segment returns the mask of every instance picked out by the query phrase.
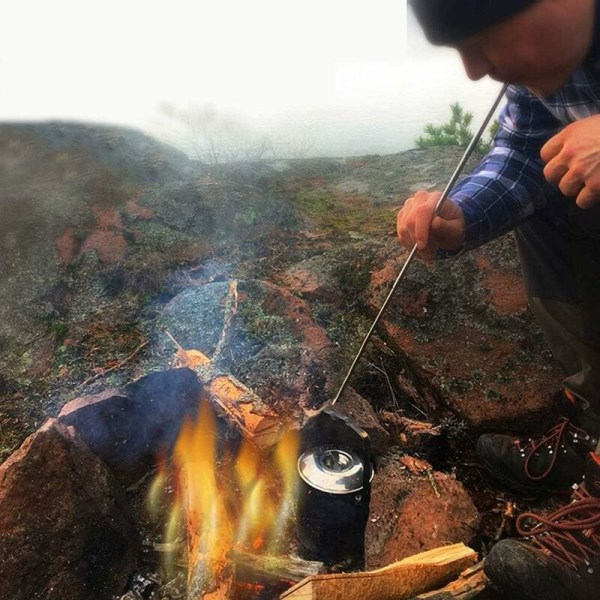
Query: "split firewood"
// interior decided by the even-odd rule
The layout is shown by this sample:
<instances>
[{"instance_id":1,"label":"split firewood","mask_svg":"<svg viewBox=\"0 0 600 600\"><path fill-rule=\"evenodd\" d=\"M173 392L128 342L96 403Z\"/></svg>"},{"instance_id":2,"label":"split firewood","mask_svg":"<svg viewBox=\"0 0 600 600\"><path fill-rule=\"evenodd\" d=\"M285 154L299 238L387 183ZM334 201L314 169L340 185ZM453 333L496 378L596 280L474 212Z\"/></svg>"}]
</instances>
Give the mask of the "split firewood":
<instances>
[{"instance_id":1,"label":"split firewood","mask_svg":"<svg viewBox=\"0 0 600 600\"><path fill-rule=\"evenodd\" d=\"M438 590L421 594L412 598L411 600L468 600L475 597L483 591L487 586L489 582L483 571L483 562L479 562L474 566L462 572L458 578L446 586Z\"/></svg>"},{"instance_id":2,"label":"split firewood","mask_svg":"<svg viewBox=\"0 0 600 600\"><path fill-rule=\"evenodd\" d=\"M231 375L221 372L206 355L195 349L188 350L183 348L170 334L166 332L177 348L177 366L190 368L194 370L203 386L202 394L203 398L209 401L218 415L223 417L248 440L253 442L258 448L268 448L274 445L280 437L285 425L282 419L253 392Z\"/></svg>"},{"instance_id":3,"label":"split firewood","mask_svg":"<svg viewBox=\"0 0 600 600\"><path fill-rule=\"evenodd\" d=\"M331 574L312 576L302 581L280 596L281 600L363 600L367 597L371 600L404 600L413 598L417 595L436 588L455 577L462 571L476 562L477 554L470 548L460 543L434 549L421 553L375 571Z\"/></svg>"},{"instance_id":4,"label":"split firewood","mask_svg":"<svg viewBox=\"0 0 600 600\"><path fill-rule=\"evenodd\" d=\"M215 424L209 413L206 412L200 416L205 428L193 431L189 430L184 431L179 447L176 451L180 473L180 483L182 491L182 500L186 522L187 539L188 587L187 600L228 600L232 598L235 585L235 574L231 558L234 536L233 526L225 506L218 496L219 482L217 474L211 467L214 463L214 440L210 439L215 433ZM195 452L203 442L208 445L204 452Z\"/></svg>"},{"instance_id":5,"label":"split firewood","mask_svg":"<svg viewBox=\"0 0 600 600\"><path fill-rule=\"evenodd\" d=\"M284 428L284 421L273 411L252 391L230 375L211 373L210 368L205 367L196 369L199 378L204 387L202 392L215 408L217 414L222 415L259 448L268 448L273 446L280 438Z\"/></svg>"}]
</instances>

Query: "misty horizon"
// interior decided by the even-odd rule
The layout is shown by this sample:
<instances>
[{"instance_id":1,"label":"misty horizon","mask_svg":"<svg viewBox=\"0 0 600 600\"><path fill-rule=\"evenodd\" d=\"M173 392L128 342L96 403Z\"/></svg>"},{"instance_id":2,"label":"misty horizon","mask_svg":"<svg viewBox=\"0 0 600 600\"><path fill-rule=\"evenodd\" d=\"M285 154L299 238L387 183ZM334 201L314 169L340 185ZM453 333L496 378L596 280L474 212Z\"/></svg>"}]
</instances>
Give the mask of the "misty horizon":
<instances>
[{"instance_id":1,"label":"misty horizon","mask_svg":"<svg viewBox=\"0 0 600 600\"><path fill-rule=\"evenodd\" d=\"M122 6L111 0L89 11L71 0L61 0L51 7L37 7L34 20L27 2L10 8L12 26L0 44L0 68L4 76L0 92L0 121L79 121L133 127L190 152L190 130L167 114L210 115L210 123L199 124L214 137L207 143L224 145L231 136L252 147L266 142L277 156L344 156L393 153L411 148L427 123L443 123L450 117L450 104L458 102L480 120L495 97L498 84L491 81L469 82L454 50L430 47L403 0L378 0L366 10L361 3L333 0L324 7L314 0L282 7L271 0L261 0L251 7L232 0L213 6L178 0L165 12L136 1ZM26 26L30 34L24 38L19 24Z\"/></svg>"}]
</instances>

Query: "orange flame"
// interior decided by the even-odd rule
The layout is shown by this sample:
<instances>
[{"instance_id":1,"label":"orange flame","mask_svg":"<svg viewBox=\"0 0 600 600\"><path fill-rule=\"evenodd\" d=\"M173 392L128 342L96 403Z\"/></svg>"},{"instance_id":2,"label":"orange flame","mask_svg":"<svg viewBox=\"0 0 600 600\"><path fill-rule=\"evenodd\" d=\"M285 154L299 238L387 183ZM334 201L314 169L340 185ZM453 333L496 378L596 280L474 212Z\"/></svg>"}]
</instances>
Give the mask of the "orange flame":
<instances>
[{"instance_id":1,"label":"orange flame","mask_svg":"<svg viewBox=\"0 0 600 600\"><path fill-rule=\"evenodd\" d=\"M216 476L216 420L208 404L203 402L200 407L199 417L195 424L189 420L184 423L175 447L174 461L179 473L179 484L186 512L188 539L188 564L195 565L202 558L210 563L223 564L227 559L227 555L232 545L232 535L231 524L225 509Z\"/></svg>"},{"instance_id":2,"label":"orange flame","mask_svg":"<svg viewBox=\"0 0 600 600\"><path fill-rule=\"evenodd\" d=\"M293 509L297 486L296 465L299 449L299 436L297 432L286 432L270 455L266 456L249 442L244 441L236 457L219 456L217 450L217 421L208 403L203 400L196 421L188 420L183 425L174 449L172 464L177 493L165 537L167 541L174 541L183 508L186 520L189 578L195 565L202 561L215 570L228 563L233 549L256 553L267 552L274 554L281 548ZM152 487L148 503L150 507L159 503L167 476L166 469L160 468Z\"/></svg>"}]
</instances>

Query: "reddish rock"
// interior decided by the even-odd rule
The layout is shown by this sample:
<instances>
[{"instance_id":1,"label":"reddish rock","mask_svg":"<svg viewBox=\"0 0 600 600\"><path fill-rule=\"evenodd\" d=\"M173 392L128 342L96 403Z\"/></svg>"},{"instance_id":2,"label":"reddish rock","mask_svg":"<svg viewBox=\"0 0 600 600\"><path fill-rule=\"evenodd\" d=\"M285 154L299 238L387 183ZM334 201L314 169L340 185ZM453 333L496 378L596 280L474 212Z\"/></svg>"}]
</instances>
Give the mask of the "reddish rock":
<instances>
[{"instance_id":1,"label":"reddish rock","mask_svg":"<svg viewBox=\"0 0 600 600\"><path fill-rule=\"evenodd\" d=\"M523 278L515 273L501 269L494 268L489 259L484 255L481 254L477 256L477 265L486 277L484 283L490 294L491 300L498 314L502 316L522 313L527 309L528 303Z\"/></svg>"},{"instance_id":2,"label":"reddish rock","mask_svg":"<svg viewBox=\"0 0 600 600\"><path fill-rule=\"evenodd\" d=\"M153 219L157 214L152 210L139 205L134 200L130 200L126 202L126 208L127 212L130 216L139 218L144 220L148 220Z\"/></svg>"},{"instance_id":3,"label":"reddish rock","mask_svg":"<svg viewBox=\"0 0 600 600\"><path fill-rule=\"evenodd\" d=\"M121 233L115 233L108 231L97 231L87 236L80 249L80 254L95 251L102 262L109 264L117 264L122 262L125 258L128 247L128 244L124 237Z\"/></svg>"},{"instance_id":4,"label":"reddish rock","mask_svg":"<svg viewBox=\"0 0 600 600\"><path fill-rule=\"evenodd\" d=\"M78 252L78 246L79 246L75 232L72 228L69 228L64 231L62 235L56 239L55 243L62 265L66 267L72 263Z\"/></svg>"},{"instance_id":5,"label":"reddish rock","mask_svg":"<svg viewBox=\"0 0 600 600\"><path fill-rule=\"evenodd\" d=\"M320 353L331 348L332 344L322 327L316 324L312 317L310 306L304 301L296 297L288 291L268 282L261 282L267 293L262 303L263 310L268 314L285 318L289 323L295 336L303 347L316 353Z\"/></svg>"},{"instance_id":6,"label":"reddish rock","mask_svg":"<svg viewBox=\"0 0 600 600\"><path fill-rule=\"evenodd\" d=\"M411 473L398 457L391 457L384 468L375 475L372 486L370 513L366 531L366 556L367 568L378 568L414 554L447 544L462 542L468 544L477 532L480 516L467 491L453 476L431 470L420 473Z\"/></svg>"},{"instance_id":7,"label":"reddish rock","mask_svg":"<svg viewBox=\"0 0 600 600\"><path fill-rule=\"evenodd\" d=\"M281 283L292 292L309 300L317 300L325 302L339 302L341 296L340 291L333 286L331 281L321 274L317 272L306 269L301 266L296 266L289 270L281 276Z\"/></svg>"},{"instance_id":8,"label":"reddish rock","mask_svg":"<svg viewBox=\"0 0 600 600\"><path fill-rule=\"evenodd\" d=\"M424 319L428 320L436 317L430 313L432 288L415 278L408 277L409 271L396 290L387 314L398 313L405 318ZM393 257L386 259L385 253L380 256L379 260L383 262L383 267L372 271L370 277L369 288L367 292L367 303L370 309L375 312L379 311L382 304L403 266L408 256L406 249L398 248ZM413 262L413 269L417 268L430 276L435 272L435 263L422 261L417 263Z\"/></svg>"},{"instance_id":9,"label":"reddish rock","mask_svg":"<svg viewBox=\"0 0 600 600\"><path fill-rule=\"evenodd\" d=\"M122 592L135 565L138 543L135 526L124 494L103 463L80 442L75 439L67 428L50 419L44 426L25 441L19 450L0 466L0 598L14 600L104 600Z\"/></svg>"},{"instance_id":10,"label":"reddish rock","mask_svg":"<svg viewBox=\"0 0 600 600\"><path fill-rule=\"evenodd\" d=\"M119 212L117 208L113 206L105 206L101 204L96 204L92 207L95 217L96 217L97 227L102 230L108 230L110 229L119 231L123 229L123 223Z\"/></svg>"},{"instance_id":11,"label":"reddish rock","mask_svg":"<svg viewBox=\"0 0 600 600\"><path fill-rule=\"evenodd\" d=\"M454 334L428 342L416 341L410 332L384 321L383 326L410 354L422 379L437 392L438 410L449 408L472 426L480 428L495 427L502 425L528 428L542 415L550 415L554 409L552 405L554 392L561 386L562 374L550 365L532 364L522 359L521 347L517 342L483 333L473 328L464 328L459 338ZM423 405L432 408L431 401L423 393ZM441 397L443 405L438 401Z\"/></svg>"},{"instance_id":12,"label":"reddish rock","mask_svg":"<svg viewBox=\"0 0 600 600\"><path fill-rule=\"evenodd\" d=\"M411 400L432 418L450 411L474 427L530 430L535 425L554 418L557 410L554 404L555 392L560 389L563 375L558 365L554 362L527 306L523 284L511 240L508 236L460 258L426 263L418 259L413 262L382 319L381 326L391 347L402 357L410 374ZM397 256L382 261L383 267L372 274L367 303L375 314L407 257L403 249Z\"/></svg>"}]
</instances>

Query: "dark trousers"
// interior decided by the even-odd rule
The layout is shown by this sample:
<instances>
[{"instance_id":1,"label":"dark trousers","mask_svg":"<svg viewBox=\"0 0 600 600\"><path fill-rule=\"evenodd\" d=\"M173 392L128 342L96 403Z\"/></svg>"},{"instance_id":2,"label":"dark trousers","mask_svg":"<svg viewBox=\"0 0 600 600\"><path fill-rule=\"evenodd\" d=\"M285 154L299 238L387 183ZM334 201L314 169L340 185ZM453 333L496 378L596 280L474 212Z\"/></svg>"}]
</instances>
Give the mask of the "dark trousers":
<instances>
[{"instance_id":1,"label":"dark trousers","mask_svg":"<svg viewBox=\"0 0 600 600\"><path fill-rule=\"evenodd\" d=\"M600 435L600 206L586 210L578 208L573 199L569 199L553 191L548 191L546 207L537 210L533 217L517 228L516 234L526 288L531 308L544 333L554 355L565 371L564 386L577 398L577 411L581 426L594 435Z\"/></svg>"}]
</instances>

